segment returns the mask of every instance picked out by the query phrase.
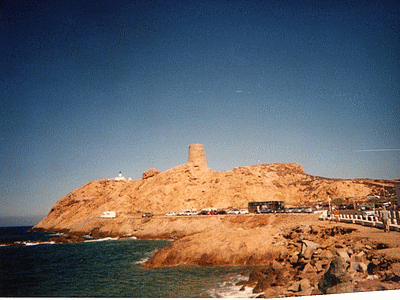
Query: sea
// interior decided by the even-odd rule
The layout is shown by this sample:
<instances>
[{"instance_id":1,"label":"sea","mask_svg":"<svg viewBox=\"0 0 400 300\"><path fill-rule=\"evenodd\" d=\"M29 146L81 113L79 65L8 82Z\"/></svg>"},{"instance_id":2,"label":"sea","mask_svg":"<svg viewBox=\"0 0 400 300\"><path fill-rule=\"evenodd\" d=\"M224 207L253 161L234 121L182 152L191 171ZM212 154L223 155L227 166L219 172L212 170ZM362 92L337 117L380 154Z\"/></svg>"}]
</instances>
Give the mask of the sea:
<instances>
[{"instance_id":1,"label":"sea","mask_svg":"<svg viewBox=\"0 0 400 300\"><path fill-rule=\"evenodd\" d=\"M8 241L18 242L21 246L0 246L0 297L107 297L176 298L252 298L257 296L250 287L240 292L241 286L235 285L239 280L247 280L250 269L245 267L202 267L185 265L147 269L143 265L155 252L171 243L171 241L161 240L115 239L110 238L98 239L87 238L85 242L65 244L39 243L57 235L49 232L29 232L30 227L0 227L0 244L4 244Z\"/></svg>"}]
</instances>

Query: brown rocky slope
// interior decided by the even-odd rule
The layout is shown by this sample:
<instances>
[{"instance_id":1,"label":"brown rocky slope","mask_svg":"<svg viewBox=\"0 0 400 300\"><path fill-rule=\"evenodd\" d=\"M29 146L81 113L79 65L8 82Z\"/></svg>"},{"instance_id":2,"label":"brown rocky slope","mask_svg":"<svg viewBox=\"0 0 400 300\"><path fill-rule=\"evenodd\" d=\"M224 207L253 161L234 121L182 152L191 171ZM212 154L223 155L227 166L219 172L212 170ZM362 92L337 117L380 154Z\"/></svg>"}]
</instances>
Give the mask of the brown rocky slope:
<instances>
[{"instance_id":1,"label":"brown rocky slope","mask_svg":"<svg viewBox=\"0 0 400 300\"><path fill-rule=\"evenodd\" d=\"M171 223L177 223L184 229L184 224L210 223L204 231L192 230L185 236L159 251L144 264L148 268L184 264L206 266L230 266L234 265L253 266L247 281L239 282L240 286L253 288L253 293L260 294L268 298L356 292L400 289L400 232L385 232L381 229L352 224L318 220L318 214L268 214L261 215L177 217L172 219ZM161 226L160 217L146 223Z\"/></svg>"},{"instance_id":2,"label":"brown rocky slope","mask_svg":"<svg viewBox=\"0 0 400 300\"><path fill-rule=\"evenodd\" d=\"M394 192L394 184L399 181L360 179L347 180L323 178L306 174L301 165L292 163L284 164L279 163L250 166L235 168L230 171L212 171L207 167L203 146L199 144L190 145L188 163L173 168L162 172L152 169L143 174L143 179L134 181L120 181L104 179L90 182L67 195L57 202L46 217L35 226L33 230L47 230L47 231L91 234L95 236L118 236L135 235L142 222L138 217L145 212L152 212L156 215L163 215L170 211L180 212L182 209L214 207L224 209L232 207L247 208L248 202L255 201L282 200L287 205L303 205L318 199L354 197L362 197L370 193ZM105 211L116 211L117 218L105 219L99 216Z\"/></svg>"}]
</instances>

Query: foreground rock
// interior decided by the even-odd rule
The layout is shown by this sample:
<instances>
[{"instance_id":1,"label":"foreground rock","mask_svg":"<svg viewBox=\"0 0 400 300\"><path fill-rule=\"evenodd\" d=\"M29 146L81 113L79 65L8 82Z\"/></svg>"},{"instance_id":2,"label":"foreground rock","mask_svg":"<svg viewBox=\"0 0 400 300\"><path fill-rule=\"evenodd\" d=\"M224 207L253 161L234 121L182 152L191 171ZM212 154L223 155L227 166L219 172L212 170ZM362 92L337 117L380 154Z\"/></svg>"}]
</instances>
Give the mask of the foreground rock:
<instances>
[{"instance_id":1,"label":"foreground rock","mask_svg":"<svg viewBox=\"0 0 400 300\"><path fill-rule=\"evenodd\" d=\"M260 294L266 298L331 294L400 289L400 256L399 233L393 232L387 235L372 229L359 226L354 227L335 225L326 226L322 224L317 226L313 225L297 226L285 231L282 236L287 242L286 250L281 252L280 256L271 261L266 267L261 267L250 274L248 281L239 283L240 285L253 287L253 293Z\"/></svg>"}]
</instances>

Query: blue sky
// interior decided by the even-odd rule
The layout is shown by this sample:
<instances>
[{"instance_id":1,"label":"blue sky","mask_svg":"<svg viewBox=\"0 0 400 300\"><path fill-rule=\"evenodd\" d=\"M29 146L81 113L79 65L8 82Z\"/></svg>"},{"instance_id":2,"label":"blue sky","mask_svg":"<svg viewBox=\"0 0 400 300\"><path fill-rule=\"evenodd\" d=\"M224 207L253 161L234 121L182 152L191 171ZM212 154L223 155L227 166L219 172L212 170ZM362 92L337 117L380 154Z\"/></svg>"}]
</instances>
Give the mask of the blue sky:
<instances>
[{"instance_id":1,"label":"blue sky","mask_svg":"<svg viewBox=\"0 0 400 300\"><path fill-rule=\"evenodd\" d=\"M187 161L189 143L204 143L209 168L216 171L249 165L280 162L299 162L308 174L336 178L360 178L391 179L400 178L400 98L399 91L400 43L399 6L392 1L221 1L34 1L1 1L0 8L0 89L1 136L0 141L0 171L1 179L0 218L29 217L46 215L57 200L89 181L113 177L121 170L125 176L140 179L143 172L151 168L163 171ZM391 151L359 151L381 149Z\"/></svg>"}]
</instances>

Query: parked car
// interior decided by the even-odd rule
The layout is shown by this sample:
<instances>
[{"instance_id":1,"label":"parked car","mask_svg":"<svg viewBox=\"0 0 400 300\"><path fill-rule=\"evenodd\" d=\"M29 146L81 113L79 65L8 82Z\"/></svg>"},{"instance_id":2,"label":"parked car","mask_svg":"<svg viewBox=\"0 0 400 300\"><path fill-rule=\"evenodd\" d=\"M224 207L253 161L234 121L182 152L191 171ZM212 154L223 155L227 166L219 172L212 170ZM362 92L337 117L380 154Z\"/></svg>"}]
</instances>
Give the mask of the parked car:
<instances>
[{"instance_id":1,"label":"parked car","mask_svg":"<svg viewBox=\"0 0 400 300\"><path fill-rule=\"evenodd\" d=\"M239 212L239 214L249 214L249 211L246 209L241 209Z\"/></svg>"},{"instance_id":2,"label":"parked car","mask_svg":"<svg viewBox=\"0 0 400 300\"><path fill-rule=\"evenodd\" d=\"M302 211L302 212L307 213L313 213L313 211L312 207L304 207Z\"/></svg>"},{"instance_id":3,"label":"parked car","mask_svg":"<svg viewBox=\"0 0 400 300\"><path fill-rule=\"evenodd\" d=\"M299 213L303 212L303 207L296 207L294 210L295 213Z\"/></svg>"},{"instance_id":4,"label":"parked car","mask_svg":"<svg viewBox=\"0 0 400 300\"><path fill-rule=\"evenodd\" d=\"M167 213L166 216L176 216L177 214L176 213L172 211L172 212Z\"/></svg>"},{"instance_id":5,"label":"parked car","mask_svg":"<svg viewBox=\"0 0 400 300\"><path fill-rule=\"evenodd\" d=\"M180 214L179 212L179 216L184 216L197 215L198 213L197 209L184 209Z\"/></svg>"},{"instance_id":6,"label":"parked car","mask_svg":"<svg viewBox=\"0 0 400 300\"><path fill-rule=\"evenodd\" d=\"M271 210L267 208L264 208L262 209L258 212L262 214L267 213L271 213L272 211Z\"/></svg>"},{"instance_id":7,"label":"parked car","mask_svg":"<svg viewBox=\"0 0 400 300\"><path fill-rule=\"evenodd\" d=\"M372 210L366 211L367 210L361 212L363 216L377 216L377 212Z\"/></svg>"},{"instance_id":8,"label":"parked car","mask_svg":"<svg viewBox=\"0 0 400 300\"><path fill-rule=\"evenodd\" d=\"M215 208L205 208L203 209L197 214L202 215L212 215L216 213L217 211L217 209Z\"/></svg>"},{"instance_id":9,"label":"parked car","mask_svg":"<svg viewBox=\"0 0 400 300\"><path fill-rule=\"evenodd\" d=\"M220 215L221 214L226 214L228 213L224 210L220 210L215 213Z\"/></svg>"},{"instance_id":10,"label":"parked car","mask_svg":"<svg viewBox=\"0 0 400 300\"><path fill-rule=\"evenodd\" d=\"M360 211L367 211L371 210L371 206L365 205L357 205L357 209Z\"/></svg>"},{"instance_id":11,"label":"parked car","mask_svg":"<svg viewBox=\"0 0 400 300\"><path fill-rule=\"evenodd\" d=\"M295 209L296 208L290 207L286 208L285 207L285 212L288 213L293 213Z\"/></svg>"},{"instance_id":12,"label":"parked car","mask_svg":"<svg viewBox=\"0 0 400 300\"><path fill-rule=\"evenodd\" d=\"M342 204L340 205L339 206L339 210L353 210L354 206L352 205L346 204Z\"/></svg>"},{"instance_id":13,"label":"parked car","mask_svg":"<svg viewBox=\"0 0 400 300\"><path fill-rule=\"evenodd\" d=\"M186 210L181 210L183 211L179 213L179 216L187 216L191 215L191 210L189 209L184 209Z\"/></svg>"},{"instance_id":14,"label":"parked car","mask_svg":"<svg viewBox=\"0 0 400 300\"><path fill-rule=\"evenodd\" d=\"M143 218L148 217L149 217L149 218L154 216L151 212L147 212L142 215Z\"/></svg>"},{"instance_id":15,"label":"parked car","mask_svg":"<svg viewBox=\"0 0 400 300\"><path fill-rule=\"evenodd\" d=\"M231 214L240 214L240 213L239 209L235 208L233 208L226 213Z\"/></svg>"}]
</instances>

